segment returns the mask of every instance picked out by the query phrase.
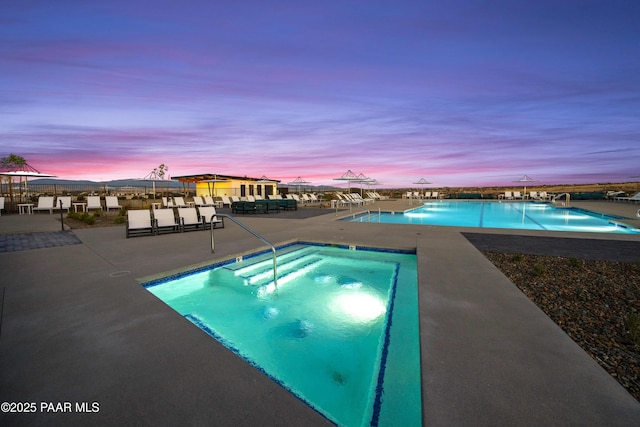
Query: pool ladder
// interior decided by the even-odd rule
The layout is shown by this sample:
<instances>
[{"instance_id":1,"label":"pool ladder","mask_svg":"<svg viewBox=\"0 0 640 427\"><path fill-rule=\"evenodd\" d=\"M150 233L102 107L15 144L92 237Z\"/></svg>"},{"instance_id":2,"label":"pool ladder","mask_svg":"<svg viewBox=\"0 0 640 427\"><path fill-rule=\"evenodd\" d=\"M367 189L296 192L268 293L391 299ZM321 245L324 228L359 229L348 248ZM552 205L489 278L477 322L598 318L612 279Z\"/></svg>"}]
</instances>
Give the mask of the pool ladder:
<instances>
[{"instance_id":1,"label":"pool ladder","mask_svg":"<svg viewBox=\"0 0 640 427\"><path fill-rule=\"evenodd\" d=\"M266 244L271 248L273 255L273 278L276 291L278 287L277 282L277 264L276 249L274 245L258 233L239 221L231 215L225 214L216 213L216 215L212 216L210 224L211 240L211 251L213 254L215 250L214 231L214 220L216 216L227 218L235 223Z\"/></svg>"}]
</instances>

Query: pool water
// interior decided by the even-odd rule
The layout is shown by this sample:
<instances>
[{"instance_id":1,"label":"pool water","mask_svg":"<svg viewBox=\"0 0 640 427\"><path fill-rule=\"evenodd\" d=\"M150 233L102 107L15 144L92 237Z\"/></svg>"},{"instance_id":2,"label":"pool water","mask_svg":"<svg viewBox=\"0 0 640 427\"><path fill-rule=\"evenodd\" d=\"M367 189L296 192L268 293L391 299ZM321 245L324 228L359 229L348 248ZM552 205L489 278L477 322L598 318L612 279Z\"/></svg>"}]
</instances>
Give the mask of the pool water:
<instances>
[{"instance_id":1,"label":"pool water","mask_svg":"<svg viewBox=\"0 0 640 427\"><path fill-rule=\"evenodd\" d=\"M273 284L273 260L271 251L169 280L142 284L152 293L333 422L345 426L380 425L421 425L420 355L419 349L416 254L310 244L294 244L278 249L278 285Z\"/></svg>"},{"instance_id":2,"label":"pool water","mask_svg":"<svg viewBox=\"0 0 640 427\"><path fill-rule=\"evenodd\" d=\"M348 217L347 220L355 222L373 222L403 224L417 224L439 226L522 229L535 230L637 234L640 230L634 229L615 220L620 218L574 208L559 208L549 203L519 202L433 201L402 213L387 212L364 214Z\"/></svg>"}]
</instances>

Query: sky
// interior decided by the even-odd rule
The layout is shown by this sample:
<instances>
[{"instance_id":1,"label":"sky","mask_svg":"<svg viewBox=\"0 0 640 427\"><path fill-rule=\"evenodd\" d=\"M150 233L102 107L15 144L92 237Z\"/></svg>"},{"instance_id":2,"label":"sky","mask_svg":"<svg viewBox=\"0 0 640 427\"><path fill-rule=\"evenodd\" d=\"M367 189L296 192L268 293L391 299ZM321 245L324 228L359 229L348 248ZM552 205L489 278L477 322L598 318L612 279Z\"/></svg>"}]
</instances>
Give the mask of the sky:
<instances>
[{"instance_id":1,"label":"sky","mask_svg":"<svg viewBox=\"0 0 640 427\"><path fill-rule=\"evenodd\" d=\"M640 175L640 5L637 0L471 0L423 1L333 0L315 1L127 0L93 1L77 0L0 0L0 158L16 153L41 172L63 179L105 180L143 177L163 163L171 176L211 173L276 179L286 183L300 177L313 185L349 185L337 179L349 171L378 180L380 188L411 187L423 177L434 187L510 185L526 175L541 184L605 183L635 181Z\"/></svg>"}]
</instances>

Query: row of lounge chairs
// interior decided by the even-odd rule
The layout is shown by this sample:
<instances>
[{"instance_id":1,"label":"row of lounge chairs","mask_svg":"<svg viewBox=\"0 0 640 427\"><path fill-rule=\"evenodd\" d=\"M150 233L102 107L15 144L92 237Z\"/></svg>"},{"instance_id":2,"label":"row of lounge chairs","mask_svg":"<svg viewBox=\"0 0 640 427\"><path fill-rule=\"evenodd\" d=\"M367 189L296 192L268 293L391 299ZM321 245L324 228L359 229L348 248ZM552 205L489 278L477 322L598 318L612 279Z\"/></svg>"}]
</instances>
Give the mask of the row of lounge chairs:
<instances>
[{"instance_id":1,"label":"row of lounge chairs","mask_svg":"<svg viewBox=\"0 0 640 427\"><path fill-rule=\"evenodd\" d=\"M50 215L55 210L65 210L69 212L72 205L72 200L71 196L59 196L55 197L55 203L54 200L54 196L39 196L37 205L32 208L33 212L44 211L49 211ZM87 196L86 206L86 210L97 209L103 210L103 205L99 196ZM106 196L104 208L108 211L111 209L119 210L123 207L119 204L117 196Z\"/></svg>"},{"instance_id":2,"label":"row of lounge chairs","mask_svg":"<svg viewBox=\"0 0 640 427\"><path fill-rule=\"evenodd\" d=\"M436 192L425 192L421 194L420 192L413 191L407 191L407 192L404 197L410 199L438 199L442 196L440 196L439 192L435 191Z\"/></svg>"},{"instance_id":3,"label":"row of lounge chairs","mask_svg":"<svg viewBox=\"0 0 640 427\"><path fill-rule=\"evenodd\" d=\"M640 192L639 192L634 195L629 197L621 196L620 195L613 197L613 201L635 202L634 203L640 202Z\"/></svg>"},{"instance_id":4,"label":"row of lounge chairs","mask_svg":"<svg viewBox=\"0 0 640 427\"><path fill-rule=\"evenodd\" d=\"M203 230L210 227L217 228L224 228L224 217L219 217L214 206L203 206L199 207L181 207L177 208L177 213L171 208L127 210L126 236L127 238L138 235L156 235L167 232L182 232L192 230Z\"/></svg>"}]
</instances>

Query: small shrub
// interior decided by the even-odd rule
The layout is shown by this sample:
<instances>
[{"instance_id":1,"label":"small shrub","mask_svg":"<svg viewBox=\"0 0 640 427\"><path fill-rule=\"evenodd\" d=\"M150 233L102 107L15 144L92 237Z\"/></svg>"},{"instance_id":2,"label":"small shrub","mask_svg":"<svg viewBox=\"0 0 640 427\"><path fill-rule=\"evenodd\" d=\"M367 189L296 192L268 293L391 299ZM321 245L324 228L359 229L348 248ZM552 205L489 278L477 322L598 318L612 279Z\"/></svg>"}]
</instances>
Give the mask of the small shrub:
<instances>
[{"instance_id":1,"label":"small shrub","mask_svg":"<svg viewBox=\"0 0 640 427\"><path fill-rule=\"evenodd\" d=\"M580 265L580 263L578 259L574 257L571 257L569 260L569 265L572 267L579 267Z\"/></svg>"},{"instance_id":2,"label":"small shrub","mask_svg":"<svg viewBox=\"0 0 640 427\"><path fill-rule=\"evenodd\" d=\"M541 264L535 264L533 267L533 274L536 276L542 276L546 271L546 269L545 265Z\"/></svg>"},{"instance_id":3,"label":"small shrub","mask_svg":"<svg viewBox=\"0 0 640 427\"><path fill-rule=\"evenodd\" d=\"M122 216L119 216L115 218L113 222L116 224L122 224L126 223L126 217Z\"/></svg>"},{"instance_id":4,"label":"small shrub","mask_svg":"<svg viewBox=\"0 0 640 427\"><path fill-rule=\"evenodd\" d=\"M523 258L524 257L520 254L515 254L511 257L511 261L514 262L521 262Z\"/></svg>"}]
</instances>

